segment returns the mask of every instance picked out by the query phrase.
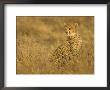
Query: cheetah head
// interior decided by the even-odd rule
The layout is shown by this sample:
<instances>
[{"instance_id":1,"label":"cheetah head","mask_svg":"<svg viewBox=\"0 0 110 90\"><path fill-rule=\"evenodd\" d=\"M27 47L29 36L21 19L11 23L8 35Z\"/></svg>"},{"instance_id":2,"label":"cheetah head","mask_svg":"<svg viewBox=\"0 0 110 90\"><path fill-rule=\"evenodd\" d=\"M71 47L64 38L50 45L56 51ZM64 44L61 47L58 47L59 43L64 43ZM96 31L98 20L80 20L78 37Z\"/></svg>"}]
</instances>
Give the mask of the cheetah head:
<instances>
[{"instance_id":1,"label":"cheetah head","mask_svg":"<svg viewBox=\"0 0 110 90\"><path fill-rule=\"evenodd\" d=\"M73 24L69 23L67 24L65 23L64 22L65 32L68 38L69 37L74 37L76 35L77 31L78 23L71 23Z\"/></svg>"}]
</instances>

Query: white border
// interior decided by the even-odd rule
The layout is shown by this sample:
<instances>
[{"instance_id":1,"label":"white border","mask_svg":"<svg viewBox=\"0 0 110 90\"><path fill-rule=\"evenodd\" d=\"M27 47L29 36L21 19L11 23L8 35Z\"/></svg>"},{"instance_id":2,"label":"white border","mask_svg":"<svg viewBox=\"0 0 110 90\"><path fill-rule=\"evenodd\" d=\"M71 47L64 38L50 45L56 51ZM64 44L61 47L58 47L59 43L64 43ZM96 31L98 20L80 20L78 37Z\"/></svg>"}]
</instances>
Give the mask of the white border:
<instances>
[{"instance_id":1,"label":"white border","mask_svg":"<svg viewBox=\"0 0 110 90\"><path fill-rule=\"evenodd\" d=\"M8 87L62 87L60 86L67 87L98 87L98 86L102 87L106 87L107 85L107 5L84 5L71 5L27 5L11 5L11 4L5 6L5 42L6 40L5 45L6 51L5 58L6 56L5 65L5 86ZM95 59L95 74L93 75L16 75L16 16L95 16Z\"/></svg>"}]
</instances>

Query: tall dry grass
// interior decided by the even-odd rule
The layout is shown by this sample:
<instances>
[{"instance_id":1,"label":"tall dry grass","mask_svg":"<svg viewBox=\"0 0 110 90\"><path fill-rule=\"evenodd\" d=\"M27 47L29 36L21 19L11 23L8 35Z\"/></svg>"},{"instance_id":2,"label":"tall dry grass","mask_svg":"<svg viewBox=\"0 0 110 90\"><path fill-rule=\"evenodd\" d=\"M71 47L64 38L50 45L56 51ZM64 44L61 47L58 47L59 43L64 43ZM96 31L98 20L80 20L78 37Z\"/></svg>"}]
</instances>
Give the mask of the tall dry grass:
<instances>
[{"instance_id":1,"label":"tall dry grass","mask_svg":"<svg viewBox=\"0 0 110 90\"><path fill-rule=\"evenodd\" d=\"M89 52L94 52L94 17L92 16L84 16L86 17L81 16L77 16L71 17L73 16L65 17L67 16L57 17L58 16L53 17L47 16L43 17L37 16L36 17L32 16L17 16L16 19L16 54L17 52L16 59L16 73L19 74L48 74L51 72L50 69L50 64L48 60L49 57L54 50L66 39L64 31L64 22L68 23L73 22L77 22L79 25L79 31L81 35L84 42L87 43L85 49L85 51L81 53L83 57L79 58L82 60L83 58L85 62L83 63L86 63L85 56L86 54L86 50L91 51ZM87 71L87 70L91 70L92 74L94 70L94 63L91 64L93 64L91 68L90 66L91 69L83 68L84 69ZM69 66L67 66L67 68L65 71L65 73L72 73ZM94 61L94 54L92 54L89 62ZM57 73L57 71L54 70L52 71ZM84 64L86 65L88 64Z\"/></svg>"}]
</instances>

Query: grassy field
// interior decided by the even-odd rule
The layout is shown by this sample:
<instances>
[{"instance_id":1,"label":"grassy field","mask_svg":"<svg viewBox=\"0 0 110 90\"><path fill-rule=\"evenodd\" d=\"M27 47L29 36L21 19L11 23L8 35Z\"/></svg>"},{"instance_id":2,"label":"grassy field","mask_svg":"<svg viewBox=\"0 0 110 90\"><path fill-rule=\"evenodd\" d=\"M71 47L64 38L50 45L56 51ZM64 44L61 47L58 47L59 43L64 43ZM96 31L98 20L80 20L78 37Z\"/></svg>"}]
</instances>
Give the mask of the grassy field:
<instances>
[{"instance_id":1,"label":"grassy field","mask_svg":"<svg viewBox=\"0 0 110 90\"><path fill-rule=\"evenodd\" d=\"M16 73L19 74L50 74L51 71L50 66L51 63L49 63L48 59L52 52L65 40L64 23L77 22L79 25L79 31L83 40L86 44L86 46L81 54L83 56L78 58L84 61L85 64L84 65L83 71L88 71L89 69L89 73L94 73L94 17L92 16L77 16L71 17L73 16L65 17L67 16L63 17L52 17L48 16L44 17L36 16L37 17L25 16L17 16L16 19L16 54L17 52L16 59ZM74 74L74 72L71 72L70 68L68 65L67 68L65 71L65 73ZM87 56L87 52L91 52L89 56L91 57L87 58L84 57ZM91 65L87 64L87 62L85 62L89 59ZM53 71L57 73L57 71L53 70ZM79 74L82 72L78 72Z\"/></svg>"}]
</instances>

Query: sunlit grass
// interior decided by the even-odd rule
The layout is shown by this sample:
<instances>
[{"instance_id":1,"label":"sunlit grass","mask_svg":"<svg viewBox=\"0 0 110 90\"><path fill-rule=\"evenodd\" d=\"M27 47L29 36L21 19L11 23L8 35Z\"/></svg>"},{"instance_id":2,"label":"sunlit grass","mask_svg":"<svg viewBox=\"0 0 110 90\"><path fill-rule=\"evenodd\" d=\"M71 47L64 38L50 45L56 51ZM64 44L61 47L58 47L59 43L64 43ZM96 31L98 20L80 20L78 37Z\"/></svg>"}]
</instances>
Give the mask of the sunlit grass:
<instances>
[{"instance_id":1,"label":"sunlit grass","mask_svg":"<svg viewBox=\"0 0 110 90\"><path fill-rule=\"evenodd\" d=\"M16 37L16 54L17 52L16 59L16 73L19 74L43 74L58 73L62 73L73 74L75 73L71 70L75 67L71 65L72 61L68 66L66 66L65 72L55 70L55 69L50 68L51 64L48 60L48 59L53 51L66 39L64 31L64 22L68 23L69 22L77 22L79 25L79 31L83 40L85 43L85 47L82 53L80 51L81 55L78 59L82 60L83 61L81 67L82 65L81 71L76 73L79 73L77 74L84 73L93 73L94 71L94 17L72 17L22 17L18 16L17 18L16 16L16 32L17 30ZM90 57L88 59L87 57L87 51L89 51L90 52L88 56ZM87 59L90 62L88 63L87 64Z\"/></svg>"}]
</instances>

